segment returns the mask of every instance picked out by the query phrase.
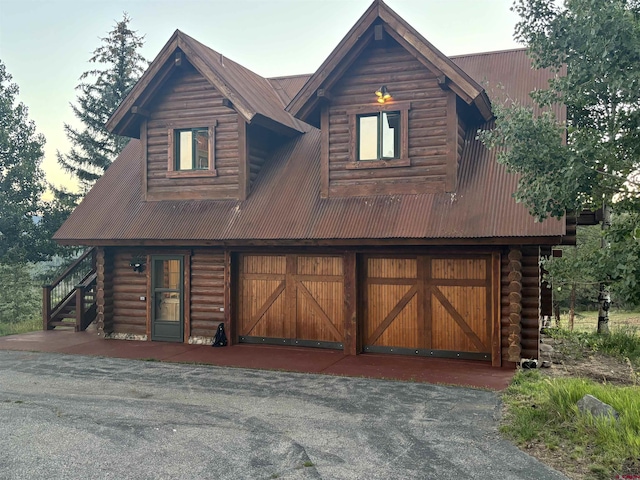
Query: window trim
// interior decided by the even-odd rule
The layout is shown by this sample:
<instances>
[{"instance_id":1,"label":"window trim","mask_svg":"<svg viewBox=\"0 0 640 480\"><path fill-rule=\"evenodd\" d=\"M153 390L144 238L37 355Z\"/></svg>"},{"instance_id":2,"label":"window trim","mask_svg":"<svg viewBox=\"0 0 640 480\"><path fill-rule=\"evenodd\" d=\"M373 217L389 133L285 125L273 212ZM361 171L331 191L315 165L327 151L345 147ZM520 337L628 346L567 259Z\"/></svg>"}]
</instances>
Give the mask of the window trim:
<instances>
[{"instance_id":1,"label":"window trim","mask_svg":"<svg viewBox=\"0 0 640 480\"><path fill-rule=\"evenodd\" d=\"M349 160L346 165L346 169L363 169L378 168L401 167L410 166L411 163L408 152L408 113L411 107L411 102L395 102L391 103L378 105L365 105L357 106L346 109L348 117L350 138L349 147ZM395 159L363 160L358 160L358 131L357 120L359 115L375 115L385 111L400 111L400 157Z\"/></svg>"},{"instance_id":2,"label":"window trim","mask_svg":"<svg viewBox=\"0 0 640 480\"><path fill-rule=\"evenodd\" d=\"M168 133L168 167L166 175L167 178L202 177L213 177L217 176L217 171L215 167L215 130L217 125L217 121L215 121L207 127L195 127L191 125L185 126L174 126L174 128L169 128ZM207 169L198 169L180 170L176 169L176 162L177 158L176 151L176 138L177 132L192 129L201 129L208 128L208 148L209 164Z\"/></svg>"}]
</instances>

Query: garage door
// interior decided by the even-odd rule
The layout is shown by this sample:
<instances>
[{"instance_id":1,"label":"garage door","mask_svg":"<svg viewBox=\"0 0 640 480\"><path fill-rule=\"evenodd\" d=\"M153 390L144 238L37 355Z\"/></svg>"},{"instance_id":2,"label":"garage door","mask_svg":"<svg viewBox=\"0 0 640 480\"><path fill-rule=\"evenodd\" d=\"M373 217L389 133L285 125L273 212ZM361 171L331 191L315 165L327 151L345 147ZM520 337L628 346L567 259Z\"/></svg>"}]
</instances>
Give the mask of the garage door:
<instances>
[{"instance_id":1,"label":"garage door","mask_svg":"<svg viewBox=\"0 0 640 480\"><path fill-rule=\"evenodd\" d=\"M330 348L343 348L344 328L344 297L342 257L332 256L288 255L261 255L245 254L240 257L239 290L239 341L247 343L261 343L284 344Z\"/></svg>"},{"instance_id":2,"label":"garage door","mask_svg":"<svg viewBox=\"0 0 640 480\"><path fill-rule=\"evenodd\" d=\"M416 256L403 258L384 258L370 257L365 260L366 268L364 291L363 336L364 350L370 352L383 352L491 360L492 342L495 328L492 285L492 256L447 257L441 256Z\"/></svg>"}]
</instances>

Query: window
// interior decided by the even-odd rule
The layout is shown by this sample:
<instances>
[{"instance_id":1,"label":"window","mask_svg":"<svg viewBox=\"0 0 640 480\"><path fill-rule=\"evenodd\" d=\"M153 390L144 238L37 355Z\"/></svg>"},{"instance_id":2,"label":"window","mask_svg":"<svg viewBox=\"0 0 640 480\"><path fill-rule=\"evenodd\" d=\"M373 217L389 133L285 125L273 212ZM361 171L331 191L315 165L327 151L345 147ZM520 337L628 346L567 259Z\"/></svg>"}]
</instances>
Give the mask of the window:
<instances>
[{"instance_id":1,"label":"window","mask_svg":"<svg viewBox=\"0 0 640 480\"><path fill-rule=\"evenodd\" d=\"M350 146L350 153L346 168L351 169L359 169L410 166L408 151L408 114L410 107L410 102L395 102L390 104L371 106L355 106L347 109L347 114L349 118Z\"/></svg>"},{"instance_id":2,"label":"window","mask_svg":"<svg viewBox=\"0 0 640 480\"><path fill-rule=\"evenodd\" d=\"M380 160L387 160L400 158L400 111L384 111L373 114L365 114L357 116L357 135L358 139L357 160L361 161Z\"/></svg>"},{"instance_id":3,"label":"window","mask_svg":"<svg viewBox=\"0 0 640 480\"><path fill-rule=\"evenodd\" d=\"M194 128L194 129L175 130L175 147L176 151L175 162L176 160L175 170L208 170L209 161L208 134L208 128Z\"/></svg>"},{"instance_id":4,"label":"window","mask_svg":"<svg viewBox=\"0 0 640 480\"><path fill-rule=\"evenodd\" d=\"M176 178L183 177L216 176L214 152L215 154L215 123L213 126L205 127L170 129L168 133L168 169L167 176Z\"/></svg>"}]
</instances>

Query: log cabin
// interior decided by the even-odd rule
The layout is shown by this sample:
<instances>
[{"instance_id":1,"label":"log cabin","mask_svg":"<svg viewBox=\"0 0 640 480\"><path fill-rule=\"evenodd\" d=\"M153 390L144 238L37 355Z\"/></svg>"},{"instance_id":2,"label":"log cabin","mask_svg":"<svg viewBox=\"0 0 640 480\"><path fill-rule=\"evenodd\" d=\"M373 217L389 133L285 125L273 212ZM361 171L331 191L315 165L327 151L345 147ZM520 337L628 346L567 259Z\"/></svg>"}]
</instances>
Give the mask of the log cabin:
<instances>
[{"instance_id":1,"label":"log cabin","mask_svg":"<svg viewBox=\"0 0 640 480\"><path fill-rule=\"evenodd\" d=\"M447 57L380 0L375 0L315 73L266 79L177 30L105 126L109 131L132 139L53 237L61 244L91 247L67 272L75 281L58 281L45 288L43 316L45 330L65 325L65 311L79 331L95 320L98 334L108 338L209 344L221 322L231 343L257 343L340 349L350 356L370 352L469 359L510 367L523 358L538 358L540 315L550 314L550 292L543 284L539 260L556 244L575 242L575 224L566 218L539 223L512 197L518 182L476 138L477 130L493 128L492 104L507 97L530 105L529 92L546 87L552 72L533 69L524 49ZM555 106L556 116L564 118L563 106Z\"/></svg>"}]
</instances>

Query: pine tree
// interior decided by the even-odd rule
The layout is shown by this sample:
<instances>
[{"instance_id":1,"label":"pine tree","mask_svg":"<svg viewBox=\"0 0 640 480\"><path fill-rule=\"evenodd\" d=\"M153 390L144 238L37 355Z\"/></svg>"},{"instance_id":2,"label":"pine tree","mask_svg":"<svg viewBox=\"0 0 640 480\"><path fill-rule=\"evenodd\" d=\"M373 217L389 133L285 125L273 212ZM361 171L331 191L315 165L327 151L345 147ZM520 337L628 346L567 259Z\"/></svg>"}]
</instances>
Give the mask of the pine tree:
<instances>
[{"instance_id":1,"label":"pine tree","mask_svg":"<svg viewBox=\"0 0 640 480\"><path fill-rule=\"evenodd\" d=\"M44 174L41 168L45 138L36 132L35 125L28 117L27 107L21 103L16 103L16 98L19 92L18 86L14 83L4 64L0 60L0 263L12 263L37 260L38 254L34 246L38 243L40 231L37 219L42 207L41 196L45 189Z\"/></svg>"},{"instance_id":2,"label":"pine tree","mask_svg":"<svg viewBox=\"0 0 640 480\"><path fill-rule=\"evenodd\" d=\"M76 88L80 92L77 98L77 105L71 104L74 115L83 123L83 129L76 129L68 124L64 126L66 135L72 144L71 150L68 154L57 153L58 163L67 171L77 177L84 193L95 183L128 142L128 138L109 133L105 128L106 122L131 90L146 68L147 62L138 51L144 44L144 36L140 36L130 28L131 18L124 12L123 17L105 37L101 39L102 43L94 52L89 62L96 64L97 68L84 72L80 77L80 83Z\"/></svg>"}]
</instances>

